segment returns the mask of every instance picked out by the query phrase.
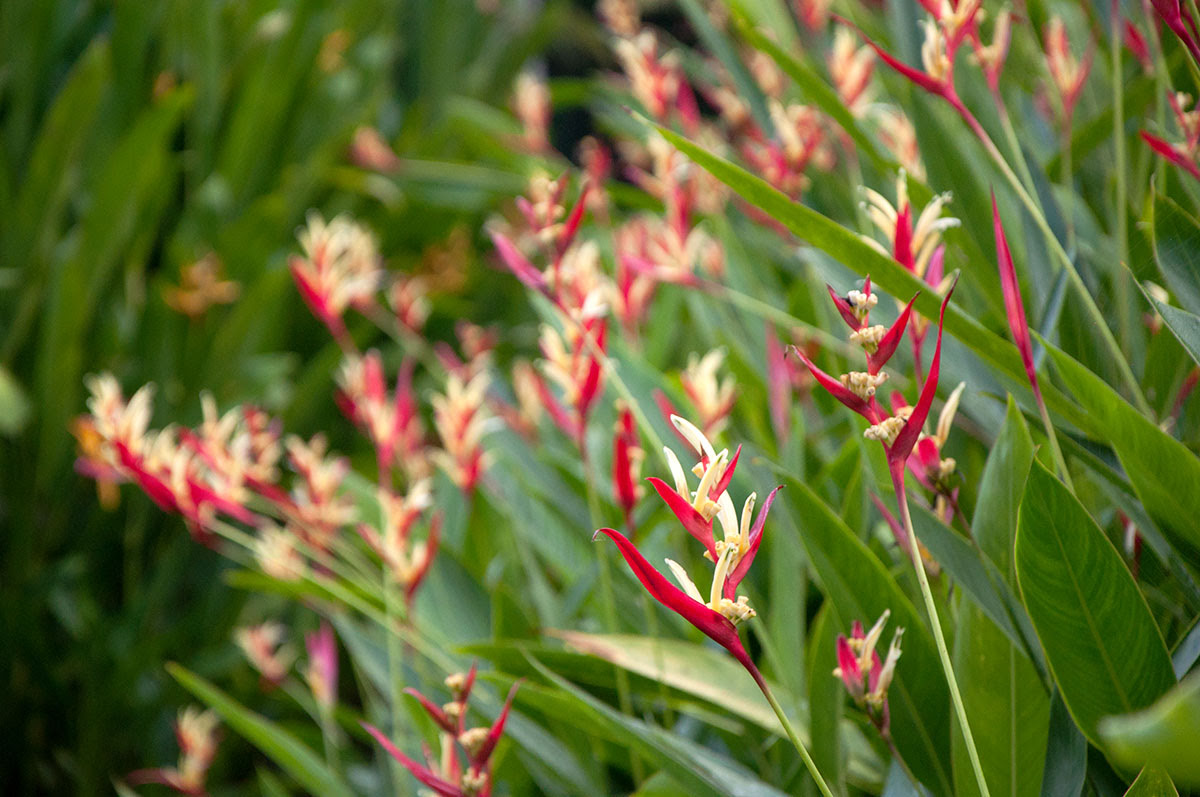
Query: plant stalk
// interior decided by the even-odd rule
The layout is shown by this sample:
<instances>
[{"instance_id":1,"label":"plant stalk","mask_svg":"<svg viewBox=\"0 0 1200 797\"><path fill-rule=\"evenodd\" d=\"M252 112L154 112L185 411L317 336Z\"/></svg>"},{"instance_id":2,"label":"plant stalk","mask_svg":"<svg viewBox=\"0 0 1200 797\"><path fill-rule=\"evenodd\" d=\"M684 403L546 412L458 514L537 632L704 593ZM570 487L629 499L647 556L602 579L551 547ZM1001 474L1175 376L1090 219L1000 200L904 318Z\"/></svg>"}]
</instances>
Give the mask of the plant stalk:
<instances>
[{"instance_id":1,"label":"plant stalk","mask_svg":"<svg viewBox=\"0 0 1200 797\"><path fill-rule=\"evenodd\" d=\"M784 711L760 674L752 673L756 677L759 687L782 725L788 737L800 755L805 765L820 791L824 797L833 797L831 790L807 750Z\"/></svg>"},{"instance_id":2,"label":"plant stalk","mask_svg":"<svg viewBox=\"0 0 1200 797\"><path fill-rule=\"evenodd\" d=\"M903 523L910 542L909 547L912 561L932 628L938 652L951 694L956 715L965 741L968 754L981 797L991 797L983 774L979 756L970 727L959 687L955 676L933 596L921 557L919 543L912 523L904 481L905 469L898 469L892 468L892 478Z\"/></svg>"}]
</instances>

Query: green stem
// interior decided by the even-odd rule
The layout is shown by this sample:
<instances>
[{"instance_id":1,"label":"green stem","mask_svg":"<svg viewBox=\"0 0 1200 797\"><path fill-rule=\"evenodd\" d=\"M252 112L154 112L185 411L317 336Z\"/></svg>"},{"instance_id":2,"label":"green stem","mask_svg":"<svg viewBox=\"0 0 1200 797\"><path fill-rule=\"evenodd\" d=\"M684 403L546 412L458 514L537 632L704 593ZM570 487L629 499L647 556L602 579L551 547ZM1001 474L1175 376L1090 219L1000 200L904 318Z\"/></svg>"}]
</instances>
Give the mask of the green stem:
<instances>
[{"instance_id":1,"label":"green stem","mask_svg":"<svg viewBox=\"0 0 1200 797\"><path fill-rule=\"evenodd\" d=\"M1057 438L1057 433L1050 418L1044 402L1040 400L1040 393L1037 402L1040 415L1056 466L1064 483L1073 495L1075 491L1072 480L1062 451Z\"/></svg>"},{"instance_id":2,"label":"green stem","mask_svg":"<svg viewBox=\"0 0 1200 797\"><path fill-rule=\"evenodd\" d=\"M974 117L969 117L968 122L992 159L1013 188L1043 234L1052 252L1066 270L1071 283L1083 301L1085 309L1099 331L1116 367L1133 400L1141 412L1149 417L1153 414L1123 353L1104 317L1087 288L1069 256L1051 229L1038 203L1025 188L994 142Z\"/></svg>"},{"instance_id":3,"label":"green stem","mask_svg":"<svg viewBox=\"0 0 1200 797\"><path fill-rule=\"evenodd\" d=\"M778 701L766 684L765 680L759 675L756 679L761 690L780 722L786 734L800 755L806 767L816 783L818 788L824 797L834 797L826 782Z\"/></svg>"},{"instance_id":4,"label":"green stem","mask_svg":"<svg viewBox=\"0 0 1200 797\"><path fill-rule=\"evenodd\" d=\"M1128 234L1128 225L1126 209L1127 183L1127 161L1125 143L1125 123L1123 74L1121 58L1121 46L1123 35L1118 3L1114 2L1111 17L1110 48L1114 135L1114 164L1116 175L1115 202L1118 267L1115 271L1118 290L1118 327L1124 340L1132 340L1133 322L1131 310L1130 282L1132 278L1120 265L1129 263Z\"/></svg>"},{"instance_id":5,"label":"green stem","mask_svg":"<svg viewBox=\"0 0 1200 797\"><path fill-rule=\"evenodd\" d=\"M910 542L909 547L913 566L915 570L926 609L928 613L941 663L948 683L956 715L965 741L968 754L981 796L990 797L958 684L950 658L939 617L920 552L920 546L912 523L904 481L905 469L893 470L892 476L902 520Z\"/></svg>"}]
</instances>

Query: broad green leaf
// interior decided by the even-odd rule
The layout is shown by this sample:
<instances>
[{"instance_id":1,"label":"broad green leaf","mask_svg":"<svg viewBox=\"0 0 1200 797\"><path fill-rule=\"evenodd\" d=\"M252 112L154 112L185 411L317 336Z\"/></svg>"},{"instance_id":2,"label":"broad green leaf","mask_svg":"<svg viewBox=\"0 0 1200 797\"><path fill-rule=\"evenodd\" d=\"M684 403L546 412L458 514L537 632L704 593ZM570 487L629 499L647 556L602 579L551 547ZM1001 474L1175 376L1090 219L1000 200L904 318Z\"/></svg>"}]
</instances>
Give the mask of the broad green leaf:
<instances>
[{"instance_id":1,"label":"broad green leaf","mask_svg":"<svg viewBox=\"0 0 1200 797\"><path fill-rule=\"evenodd\" d=\"M1125 794L1125 797L1178 797L1178 792L1167 773L1146 765Z\"/></svg>"},{"instance_id":2,"label":"broad green leaf","mask_svg":"<svg viewBox=\"0 0 1200 797\"><path fill-rule=\"evenodd\" d=\"M897 746L916 775L937 794L952 793L949 760L949 695L944 679L938 676L940 665L933 640L923 619L878 558L845 525L834 511L803 482L791 478L785 494L802 519L800 535L814 570L834 609L835 626L847 634L854 619L870 625L886 610L891 609L890 628L905 627L904 654L889 692L892 732Z\"/></svg>"},{"instance_id":3,"label":"broad green leaf","mask_svg":"<svg viewBox=\"0 0 1200 797\"><path fill-rule=\"evenodd\" d=\"M1194 673L1145 710L1132 714L1105 718L1100 725L1100 732L1114 761L1131 769L1147 766L1163 769L1180 787L1200 787L1200 757L1197 753L1197 742L1200 738L1200 673Z\"/></svg>"},{"instance_id":4,"label":"broad green leaf","mask_svg":"<svg viewBox=\"0 0 1200 797\"><path fill-rule=\"evenodd\" d=\"M1013 398L1009 395L1004 424L989 454L979 485L979 495L972 521L972 535L978 545L997 567L1010 585L1016 585L1013 567L1013 549L1019 508L1034 451L1029 429L1021 412Z\"/></svg>"},{"instance_id":5,"label":"broad green leaf","mask_svg":"<svg viewBox=\"0 0 1200 797\"><path fill-rule=\"evenodd\" d=\"M874 285L900 299L920 292L915 308L928 318L938 318L940 299L925 283L899 265L896 261L866 244L857 234L818 212L792 200L760 178L733 163L710 152L669 129L646 120L645 124L654 129L690 159L727 185L748 202L782 223L794 234L859 274L871 276ZM946 311L945 329L981 357L1009 376L1018 385L1028 384L1024 368L1016 348L985 327L951 301ZM1087 417L1053 386L1043 384L1043 395L1050 408L1084 430L1093 428Z\"/></svg>"},{"instance_id":6,"label":"broad green leaf","mask_svg":"<svg viewBox=\"0 0 1200 797\"><path fill-rule=\"evenodd\" d=\"M1200 317L1184 310L1173 307L1147 294L1147 298L1162 318L1166 325L1183 346L1194 361L1200 364Z\"/></svg>"},{"instance_id":7,"label":"broad green leaf","mask_svg":"<svg viewBox=\"0 0 1200 797\"><path fill-rule=\"evenodd\" d=\"M1195 489L1200 482L1200 460L1180 442L1170 436L1126 402L1106 383L1072 358L1055 347L1045 344L1061 379L1093 418L1096 427L1104 431L1100 440L1112 446L1148 513L1179 551L1193 562L1200 562L1200 490Z\"/></svg>"},{"instance_id":8,"label":"broad green leaf","mask_svg":"<svg viewBox=\"0 0 1200 797\"><path fill-rule=\"evenodd\" d=\"M1200 283L1196 280L1200 271L1200 223L1167 196L1156 196L1153 207L1154 249L1159 268L1167 284L1183 308L1194 314L1200 314Z\"/></svg>"},{"instance_id":9,"label":"broad green leaf","mask_svg":"<svg viewBox=\"0 0 1200 797\"><path fill-rule=\"evenodd\" d=\"M954 668L960 682L964 704L971 724L984 775L992 795L1036 795L1041 785L1049 723L1050 702L1037 671L1025 654L978 608L968 605L961 614L955 639ZM959 795L975 795L978 790L961 733L952 735L955 779Z\"/></svg>"},{"instance_id":10,"label":"broad green leaf","mask_svg":"<svg viewBox=\"0 0 1200 797\"><path fill-rule=\"evenodd\" d=\"M333 775L320 757L284 728L243 706L227 694L196 674L174 663L167 663L167 670L183 687L207 705L213 708L232 729L256 747L312 794L329 795L352 795L352 790Z\"/></svg>"},{"instance_id":11,"label":"broad green leaf","mask_svg":"<svg viewBox=\"0 0 1200 797\"><path fill-rule=\"evenodd\" d=\"M576 650L604 659L633 672L706 700L779 736L783 736L783 728L758 688L742 667L724 651L677 639L652 639L638 636L614 634L594 634L572 631L559 631L554 634ZM799 725L802 738L806 737L807 718L800 718ZM780 695L785 705L790 702Z\"/></svg>"},{"instance_id":12,"label":"broad green leaf","mask_svg":"<svg viewBox=\"0 0 1200 797\"><path fill-rule=\"evenodd\" d=\"M1049 731L1047 741L1040 797L1080 797L1086 776L1088 743L1078 729L1063 701L1061 693L1055 689L1050 699Z\"/></svg>"},{"instance_id":13,"label":"broad green leaf","mask_svg":"<svg viewBox=\"0 0 1200 797\"><path fill-rule=\"evenodd\" d=\"M533 705L576 726L580 731L606 738L616 743L630 746L635 753L668 773L693 795L711 795L715 797L776 797L784 793L758 779L754 773L728 758L681 736L622 714L531 659L531 663L556 688L553 692L534 686L523 688L516 699L520 705Z\"/></svg>"},{"instance_id":14,"label":"broad green leaf","mask_svg":"<svg viewBox=\"0 0 1200 797\"><path fill-rule=\"evenodd\" d=\"M1115 548L1076 498L1038 462L1031 469L1020 511L1016 545L1017 580L1052 673L1070 713L1088 739L1099 745L1097 724L1104 715L1130 712L1150 704L1175 682L1169 655L1148 605Z\"/></svg>"}]
</instances>

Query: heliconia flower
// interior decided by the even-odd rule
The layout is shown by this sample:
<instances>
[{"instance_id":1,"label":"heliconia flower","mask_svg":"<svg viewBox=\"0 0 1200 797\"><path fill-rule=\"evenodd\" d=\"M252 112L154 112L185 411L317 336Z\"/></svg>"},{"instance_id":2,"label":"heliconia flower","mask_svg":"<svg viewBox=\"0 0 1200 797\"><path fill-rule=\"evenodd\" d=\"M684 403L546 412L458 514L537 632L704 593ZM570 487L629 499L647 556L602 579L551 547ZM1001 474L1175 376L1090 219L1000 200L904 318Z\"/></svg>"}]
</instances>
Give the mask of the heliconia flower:
<instances>
[{"instance_id":1,"label":"heliconia flower","mask_svg":"<svg viewBox=\"0 0 1200 797\"><path fill-rule=\"evenodd\" d=\"M206 777L216 753L218 742L217 728L219 724L218 716L211 710L202 711L196 707L190 706L180 711L175 726L175 733L180 749L179 766L135 771L126 776L133 785L160 784L182 794L200 797L206 793Z\"/></svg>"},{"instance_id":2,"label":"heliconia flower","mask_svg":"<svg viewBox=\"0 0 1200 797\"><path fill-rule=\"evenodd\" d=\"M632 511L642 491L642 486L637 483L644 458L644 453L640 446L633 413L623 400L619 400L617 404L618 419L614 433L613 452L613 477L614 498L624 514L626 527L633 533Z\"/></svg>"},{"instance_id":3,"label":"heliconia flower","mask_svg":"<svg viewBox=\"0 0 1200 797\"><path fill-rule=\"evenodd\" d=\"M792 4L795 14L810 31L818 32L823 31L829 17L829 10L833 0L792 0Z\"/></svg>"},{"instance_id":4,"label":"heliconia flower","mask_svg":"<svg viewBox=\"0 0 1200 797\"><path fill-rule=\"evenodd\" d=\"M382 559L393 581L402 587L406 602L410 607L417 591L431 567L440 542L441 514L436 512L431 520L425 540L413 542L412 535L416 523L433 503L432 484L428 477L412 484L407 495L401 496L385 490L380 492L382 528L379 532L364 523L359 525L358 532Z\"/></svg>"},{"instance_id":5,"label":"heliconia flower","mask_svg":"<svg viewBox=\"0 0 1200 797\"><path fill-rule=\"evenodd\" d=\"M680 376L683 388L696 410L701 429L706 436L715 437L725 428L736 397L736 386L732 375L727 375L724 380L718 380L717 371L723 363L725 356L724 349L714 349L700 358L694 353L689 355L687 366Z\"/></svg>"},{"instance_id":6,"label":"heliconia flower","mask_svg":"<svg viewBox=\"0 0 1200 797\"><path fill-rule=\"evenodd\" d=\"M635 36L641 27L640 13L637 0L599 0L596 4L596 11L605 27L612 33L625 38L631 38Z\"/></svg>"},{"instance_id":7,"label":"heliconia flower","mask_svg":"<svg viewBox=\"0 0 1200 797\"><path fill-rule=\"evenodd\" d=\"M265 685L276 686L283 682L295 658L295 652L288 646L283 644L286 638L287 630L281 623L268 621L255 626L242 627L236 630L234 636L235 643L243 652L252 666L259 672Z\"/></svg>"},{"instance_id":8,"label":"heliconia flower","mask_svg":"<svg viewBox=\"0 0 1200 797\"><path fill-rule=\"evenodd\" d=\"M382 731L365 722L360 723L377 741L421 783L442 797L485 797L491 793L490 759L503 733L520 681L513 683L500 713L491 726L463 729L467 699L476 674L474 665L468 675L457 674L447 678L447 684L455 683L455 699L441 708L412 688L404 691L417 699L443 733L443 759L435 763L426 751L431 763L424 765L410 758L397 748ZM462 769L455 747L461 749L467 760L467 770Z\"/></svg>"},{"instance_id":9,"label":"heliconia flower","mask_svg":"<svg viewBox=\"0 0 1200 797\"><path fill-rule=\"evenodd\" d=\"M338 216L326 223L316 212L308 215L307 225L298 236L304 255L290 257L289 267L305 302L344 348L353 349L343 319L344 311L350 307L364 307L369 305L382 283L383 272L374 236L362 226L344 216Z\"/></svg>"},{"instance_id":10,"label":"heliconia flower","mask_svg":"<svg viewBox=\"0 0 1200 797\"><path fill-rule=\"evenodd\" d=\"M747 670L763 690L767 689L766 682L742 644L736 630L736 623L755 615L743 597L736 603L724 597L723 583L728 572L728 561L733 551L719 560L717 574L721 579L715 579L708 602L677 565L672 567L673 572L683 583L684 589L675 586L646 560L633 544L621 533L609 528L600 528L594 537L603 534L616 543L623 557L634 574L651 595L664 606L678 614L707 636L729 651Z\"/></svg>"},{"instance_id":11,"label":"heliconia flower","mask_svg":"<svg viewBox=\"0 0 1200 797\"><path fill-rule=\"evenodd\" d=\"M992 197L994 228L998 265L1006 312L1010 329L1019 352L1036 401L1040 407L1044 404L1037 377L1030 334L1014 264L993 192Z\"/></svg>"},{"instance_id":12,"label":"heliconia flower","mask_svg":"<svg viewBox=\"0 0 1200 797\"><path fill-rule=\"evenodd\" d=\"M564 332L549 324L542 324L540 344L544 358L541 363L545 375L561 389L562 400L557 399L547 388L544 382L538 381L545 408L562 430L582 447L583 435L591 408L603 391L602 366L593 346L603 353L605 349L607 326L603 308L588 301L577 323L564 322Z\"/></svg>"},{"instance_id":13,"label":"heliconia flower","mask_svg":"<svg viewBox=\"0 0 1200 797\"><path fill-rule=\"evenodd\" d=\"M922 160L915 128L912 122L902 110L894 106L874 104L868 107L876 134L883 145L896 159L905 170L919 180L924 181L926 173Z\"/></svg>"},{"instance_id":14,"label":"heliconia flower","mask_svg":"<svg viewBox=\"0 0 1200 797\"><path fill-rule=\"evenodd\" d=\"M254 556L265 574L281 581L295 581L304 578L308 571L307 563L296 546L296 535L291 531L271 524L260 528L254 543Z\"/></svg>"},{"instance_id":15,"label":"heliconia flower","mask_svg":"<svg viewBox=\"0 0 1200 797\"><path fill-rule=\"evenodd\" d=\"M518 75L513 96L513 109L523 128L523 142L528 149L535 152L550 150L549 130L551 115L551 98L545 79L526 69Z\"/></svg>"},{"instance_id":16,"label":"heliconia flower","mask_svg":"<svg viewBox=\"0 0 1200 797\"><path fill-rule=\"evenodd\" d=\"M1047 24L1044 33L1047 65L1059 96L1063 111L1064 125L1068 127L1083 87L1091 68L1093 57L1094 43L1090 43L1083 61L1078 60L1071 52L1065 24L1060 17L1054 16Z\"/></svg>"},{"instance_id":17,"label":"heliconia flower","mask_svg":"<svg viewBox=\"0 0 1200 797\"><path fill-rule=\"evenodd\" d=\"M1122 28L1124 45L1136 58L1146 74L1151 74L1153 70L1153 62L1147 42L1139 30L1127 17L1123 22Z\"/></svg>"},{"instance_id":18,"label":"heliconia flower","mask_svg":"<svg viewBox=\"0 0 1200 797\"><path fill-rule=\"evenodd\" d=\"M323 621L318 631L306 634L305 641L309 662L304 674L317 703L325 711L330 710L337 701L338 663L337 645L332 627L328 623Z\"/></svg>"},{"instance_id":19,"label":"heliconia flower","mask_svg":"<svg viewBox=\"0 0 1200 797\"><path fill-rule=\"evenodd\" d=\"M487 466L487 458L482 447L482 439L490 418L484 401L490 381L487 372L481 372L466 382L453 373L448 376L445 394L435 394L432 399L435 426L444 449L434 452L434 458L465 494L472 492Z\"/></svg>"},{"instance_id":20,"label":"heliconia flower","mask_svg":"<svg viewBox=\"0 0 1200 797\"><path fill-rule=\"evenodd\" d=\"M896 202L895 207L879 193L865 186L861 189L866 198L862 206L872 222L883 235L889 246L884 247L872 238L864 237L874 248L891 257L912 274L932 284L928 277L929 266L945 231L961 225L959 219L941 215L952 198L949 192L937 195L916 215L907 193L907 173L901 169L896 180Z\"/></svg>"},{"instance_id":21,"label":"heliconia flower","mask_svg":"<svg viewBox=\"0 0 1200 797\"><path fill-rule=\"evenodd\" d=\"M674 483L673 488L655 476L647 479L689 533L704 545L709 559L715 562L720 555L713 533L713 518L720 516L727 527L736 527L736 518L730 518L734 511L731 499L725 493L735 471L741 450L740 445L730 459L727 448L717 452L702 431L686 419L671 414L670 421L679 434L695 451L701 459L691 470L701 480L695 492L690 491L684 469L677 456L670 448L664 448Z\"/></svg>"},{"instance_id":22,"label":"heliconia flower","mask_svg":"<svg viewBox=\"0 0 1200 797\"><path fill-rule=\"evenodd\" d=\"M669 122L672 111L677 112L686 132L693 132L700 118L691 90L683 76L678 54L671 52L659 56L657 38L651 30L643 29L634 37L618 39L613 46L616 54L629 81L631 92L653 118L661 122Z\"/></svg>"},{"instance_id":23,"label":"heliconia flower","mask_svg":"<svg viewBox=\"0 0 1200 797\"><path fill-rule=\"evenodd\" d=\"M237 282L221 279L222 263L219 257L212 251L197 260L181 267L181 281L179 286L170 286L164 290L164 299L168 306L194 320L203 317L213 304L229 304L236 300L240 294L240 286Z\"/></svg>"},{"instance_id":24,"label":"heliconia flower","mask_svg":"<svg viewBox=\"0 0 1200 797\"><path fill-rule=\"evenodd\" d=\"M323 551L327 550L337 534L356 519L357 513L353 498L341 490L350 463L344 458L328 456L327 443L323 435L317 434L307 442L293 435L287 439L286 446L291 466L301 478L294 486L290 498L290 505L284 509L292 521L291 527L297 531L305 542Z\"/></svg>"},{"instance_id":25,"label":"heliconia flower","mask_svg":"<svg viewBox=\"0 0 1200 797\"><path fill-rule=\"evenodd\" d=\"M1181 0L1151 0L1151 4L1158 15L1168 27L1184 44L1196 62L1200 64L1200 29L1191 14L1186 3Z\"/></svg>"},{"instance_id":26,"label":"heliconia flower","mask_svg":"<svg viewBox=\"0 0 1200 797\"><path fill-rule=\"evenodd\" d=\"M852 31L844 27L839 27L835 32L834 40L828 60L829 71L835 88L842 102L855 117L864 116L872 100L870 86L875 57L873 50L866 46L858 47L857 40Z\"/></svg>"},{"instance_id":27,"label":"heliconia flower","mask_svg":"<svg viewBox=\"0 0 1200 797\"><path fill-rule=\"evenodd\" d=\"M983 46L982 39L973 40L974 50L972 54L972 61L980 66L990 89L994 96L999 96L999 86L1001 73L1008 54L1011 38L1011 13L1007 7L997 13L993 29L993 36L991 44Z\"/></svg>"},{"instance_id":28,"label":"heliconia flower","mask_svg":"<svg viewBox=\"0 0 1200 797\"><path fill-rule=\"evenodd\" d=\"M887 700L887 693L894 676L896 666L901 654L900 642L905 629L899 627L895 632L885 660L881 660L875 649L891 611L886 610L869 632L864 633L862 624L856 620L853 625L851 636L839 635L836 645L838 665L832 674L842 680L848 693L858 706L866 711L869 718L878 730L886 737L889 732L889 714Z\"/></svg>"},{"instance_id":29,"label":"heliconia flower","mask_svg":"<svg viewBox=\"0 0 1200 797\"><path fill-rule=\"evenodd\" d=\"M359 168L382 173L393 173L399 171L402 162L377 128L366 126L360 126L355 130L350 148L350 160Z\"/></svg>"},{"instance_id":30,"label":"heliconia flower","mask_svg":"<svg viewBox=\"0 0 1200 797\"><path fill-rule=\"evenodd\" d=\"M411 332L419 334L423 329L431 311L431 305L428 296L429 290L426 278L410 275L396 275L387 294L388 303L400 325Z\"/></svg>"},{"instance_id":31,"label":"heliconia flower","mask_svg":"<svg viewBox=\"0 0 1200 797\"><path fill-rule=\"evenodd\" d=\"M864 438L880 441L885 448L889 465L894 474L903 474L906 461L920 433L935 396L940 364L941 339L945 310L955 287L951 284L941 304L935 353L916 406L889 417L876 398L876 390L887 375L879 372L882 362L877 362L880 355L889 356L897 344L893 331L905 329L898 321L889 332L881 326L873 327L868 326L870 308L873 304L869 280L864 283L865 291L852 291L845 297L840 297L831 287L830 294L847 324L855 331L851 338L861 345L864 341L862 333L868 330L876 330L866 342L876 345L875 351L868 354L869 371L865 372L852 372L835 379L815 365L809 356L793 345L792 350L808 368L815 381L846 407L864 417L871 425L864 433ZM872 357L877 358L876 364L872 364Z\"/></svg>"}]
</instances>

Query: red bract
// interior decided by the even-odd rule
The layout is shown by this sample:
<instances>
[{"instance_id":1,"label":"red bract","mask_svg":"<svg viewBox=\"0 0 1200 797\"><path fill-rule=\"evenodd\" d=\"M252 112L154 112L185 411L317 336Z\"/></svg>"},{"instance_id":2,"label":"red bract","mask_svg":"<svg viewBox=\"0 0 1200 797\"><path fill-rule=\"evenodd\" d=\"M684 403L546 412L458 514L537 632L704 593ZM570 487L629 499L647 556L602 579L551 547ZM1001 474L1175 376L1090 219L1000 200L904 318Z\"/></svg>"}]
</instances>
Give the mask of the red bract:
<instances>
[{"instance_id":1,"label":"red bract","mask_svg":"<svg viewBox=\"0 0 1200 797\"><path fill-rule=\"evenodd\" d=\"M1184 44L1195 60L1200 64L1200 31L1195 20L1191 15L1187 7L1179 0L1151 0L1152 5L1159 16L1167 26Z\"/></svg>"},{"instance_id":2,"label":"red bract","mask_svg":"<svg viewBox=\"0 0 1200 797\"><path fill-rule=\"evenodd\" d=\"M643 455L640 448L633 414L627 405L620 403L613 445L613 476L614 496L624 515L626 528L633 532L632 513L638 497L637 476Z\"/></svg>"},{"instance_id":3,"label":"red bract","mask_svg":"<svg viewBox=\"0 0 1200 797\"><path fill-rule=\"evenodd\" d=\"M885 443L889 467L896 473L902 473L908 457L920 434L930 410L936 393L940 369L940 356L942 341L945 310L956 286L952 284L941 304L935 350L929 371L922 388L918 401L903 427L890 446Z\"/></svg>"},{"instance_id":4,"label":"red bract","mask_svg":"<svg viewBox=\"0 0 1200 797\"><path fill-rule=\"evenodd\" d=\"M1001 283L1008 322L1037 402L1040 406L1043 401L1037 377L1032 348L1032 343L1014 264L993 192L992 199L995 241Z\"/></svg>"},{"instance_id":5,"label":"red bract","mask_svg":"<svg viewBox=\"0 0 1200 797\"><path fill-rule=\"evenodd\" d=\"M446 780L424 765L408 757L393 744L381 730L367 723L361 722L362 727L375 738L388 753L402 765L422 784L442 797L465 797L463 790L457 785Z\"/></svg>"},{"instance_id":6,"label":"red bract","mask_svg":"<svg viewBox=\"0 0 1200 797\"><path fill-rule=\"evenodd\" d=\"M673 584L644 558L631 541L619 532L609 528L600 528L594 535L604 534L617 544L620 552L634 574L655 600L682 617L707 636L729 651L738 662L742 664L763 690L767 689L765 681L742 644L732 621L706 604L691 597Z\"/></svg>"},{"instance_id":7,"label":"red bract","mask_svg":"<svg viewBox=\"0 0 1200 797\"><path fill-rule=\"evenodd\" d=\"M1194 161L1186 156L1168 142L1143 130L1140 134L1143 140L1147 142L1154 152L1175 165L1184 169L1195 178L1200 180L1200 169Z\"/></svg>"},{"instance_id":8,"label":"red bract","mask_svg":"<svg viewBox=\"0 0 1200 797\"><path fill-rule=\"evenodd\" d=\"M542 273L525 256L508 237L498 231L492 230L490 234L494 245L504 264L525 286L548 296L546 281Z\"/></svg>"},{"instance_id":9,"label":"red bract","mask_svg":"<svg viewBox=\"0 0 1200 797\"><path fill-rule=\"evenodd\" d=\"M741 556L737 564L729 574L724 587L724 594L727 599L734 600L737 588L748 572L760 546L763 530L771 506L782 485L771 491L759 512L749 534L749 547L746 553Z\"/></svg>"}]
</instances>

